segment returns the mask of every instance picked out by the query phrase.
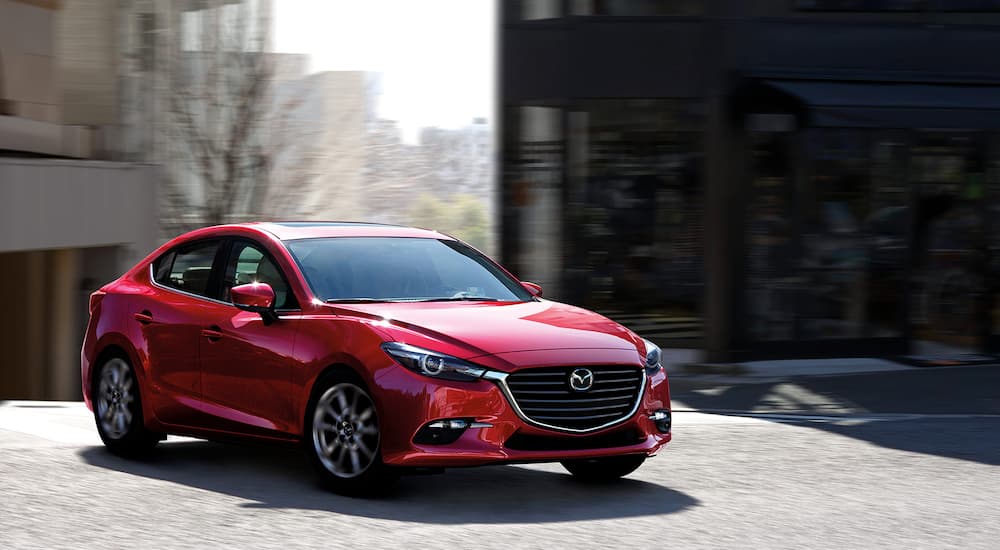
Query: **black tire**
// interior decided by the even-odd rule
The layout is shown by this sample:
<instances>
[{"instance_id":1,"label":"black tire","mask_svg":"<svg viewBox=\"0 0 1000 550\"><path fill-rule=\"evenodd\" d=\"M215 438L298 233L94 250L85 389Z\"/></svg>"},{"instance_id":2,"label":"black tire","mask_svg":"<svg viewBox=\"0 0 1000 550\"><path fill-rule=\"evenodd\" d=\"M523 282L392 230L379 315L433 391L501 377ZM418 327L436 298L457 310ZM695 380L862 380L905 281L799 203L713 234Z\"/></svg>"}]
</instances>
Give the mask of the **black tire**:
<instances>
[{"instance_id":1,"label":"black tire","mask_svg":"<svg viewBox=\"0 0 1000 550\"><path fill-rule=\"evenodd\" d=\"M159 434L148 430L145 426L144 422L139 384L132 367L125 357L114 355L105 358L98 367L93 380L93 411L98 432L105 446L112 452L118 455L128 457L141 457L149 453L163 437Z\"/></svg>"},{"instance_id":2,"label":"black tire","mask_svg":"<svg viewBox=\"0 0 1000 550\"><path fill-rule=\"evenodd\" d=\"M577 480L588 482L606 482L616 480L631 473L641 466L646 459L646 455L625 455L611 457L565 461L561 463Z\"/></svg>"},{"instance_id":3,"label":"black tire","mask_svg":"<svg viewBox=\"0 0 1000 550\"><path fill-rule=\"evenodd\" d=\"M306 452L320 479L321 484L334 492L349 496L377 496L389 490L398 477L397 471L383 463L381 453L381 433L378 411L365 384L355 374L344 371L337 371L324 376L317 382L306 410L304 426L303 441Z\"/></svg>"}]
</instances>

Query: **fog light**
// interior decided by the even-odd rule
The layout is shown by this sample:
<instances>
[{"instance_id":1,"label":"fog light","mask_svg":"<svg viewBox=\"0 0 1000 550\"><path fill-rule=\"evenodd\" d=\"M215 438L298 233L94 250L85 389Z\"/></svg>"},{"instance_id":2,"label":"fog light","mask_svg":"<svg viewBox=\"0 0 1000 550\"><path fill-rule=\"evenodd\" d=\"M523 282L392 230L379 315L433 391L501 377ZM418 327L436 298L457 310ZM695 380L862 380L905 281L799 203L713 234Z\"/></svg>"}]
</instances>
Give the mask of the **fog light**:
<instances>
[{"instance_id":1,"label":"fog light","mask_svg":"<svg viewBox=\"0 0 1000 550\"><path fill-rule=\"evenodd\" d=\"M650 421L651 419L661 433L670 433L671 427L671 414L669 410L664 409L660 409L649 415Z\"/></svg>"},{"instance_id":2,"label":"fog light","mask_svg":"<svg viewBox=\"0 0 1000 550\"><path fill-rule=\"evenodd\" d=\"M492 427L492 424L483 422L477 422L472 419L459 419L445 419L432 421L424 425L414 436L413 442L417 444L440 445L445 445L455 442L467 428L487 428Z\"/></svg>"},{"instance_id":3,"label":"fog light","mask_svg":"<svg viewBox=\"0 0 1000 550\"><path fill-rule=\"evenodd\" d=\"M468 423L462 419L450 419L446 420L441 420L432 422L426 425L428 428L450 430L463 430L468 427Z\"/></svg>"}]
</instances>

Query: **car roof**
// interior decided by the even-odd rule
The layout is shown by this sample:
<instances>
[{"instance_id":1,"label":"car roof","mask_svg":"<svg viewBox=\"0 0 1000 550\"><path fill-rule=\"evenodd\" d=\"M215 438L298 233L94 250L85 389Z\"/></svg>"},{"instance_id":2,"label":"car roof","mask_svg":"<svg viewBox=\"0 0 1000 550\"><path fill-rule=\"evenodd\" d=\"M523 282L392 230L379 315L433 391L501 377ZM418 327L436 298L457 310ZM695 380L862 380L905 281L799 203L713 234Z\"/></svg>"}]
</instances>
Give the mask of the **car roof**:
<instances>
[{"instance_id":1,"label":"car roof","mask_svg":"<svg viewBox=\"0 0 1000 550\"><path fill-rule=\"evenodd\" d=\"M385 224L357 222L331 222L289 221L287 222L251 222L235 225L265 231L272 234L281 240L290 240L312 238L335 237L400 237L445 239L452 240L448 236L432 230Z\"/></svg>"}]
</instances>

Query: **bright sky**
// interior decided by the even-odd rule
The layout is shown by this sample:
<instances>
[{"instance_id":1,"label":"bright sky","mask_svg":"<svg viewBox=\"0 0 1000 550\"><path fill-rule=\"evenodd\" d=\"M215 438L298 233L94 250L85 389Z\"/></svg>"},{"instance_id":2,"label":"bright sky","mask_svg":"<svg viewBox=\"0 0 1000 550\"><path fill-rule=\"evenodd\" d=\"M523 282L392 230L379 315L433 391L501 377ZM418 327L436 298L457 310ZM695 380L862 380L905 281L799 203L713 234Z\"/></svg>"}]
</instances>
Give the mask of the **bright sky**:
<instances>
[{"instance_id":1,"label":"bright sky","mask_svg":"<svg viewBox=\"0 0 1000 550\"><path fill-rule=\"evenodd\" d=\"M464 126L475 117L493 118L495 55L495 0L276 0L275 5L275 47L278 52L311 54L311 72L334 70L361 70L383 72L383 94L378 108L379 116L400 121L407 141L414 141L419 127L432 126L452 128Z\"/></svg>"}]
</instances>

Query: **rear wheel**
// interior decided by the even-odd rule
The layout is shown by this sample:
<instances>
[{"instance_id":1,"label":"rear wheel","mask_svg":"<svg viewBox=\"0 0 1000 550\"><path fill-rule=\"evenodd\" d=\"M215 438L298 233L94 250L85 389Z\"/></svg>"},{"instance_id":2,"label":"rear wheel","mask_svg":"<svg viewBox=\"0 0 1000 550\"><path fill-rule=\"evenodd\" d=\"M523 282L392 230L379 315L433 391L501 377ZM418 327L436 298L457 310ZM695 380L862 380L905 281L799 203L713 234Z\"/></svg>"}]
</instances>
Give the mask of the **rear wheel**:
<instances>
[{"instance_id":1,"label":"rear wheel","mask_svg":"<svg viewBox=\"0 0 1000 550\"><path fill-rule=\"evenodd\" d=\"M144 423L138 382L130 364L123 357L111 356L100 365L95 383L93 395L93 405L95 420L99 434L106 447L111 451L122 456L136 456L144 454L151 450L160 439L159 435L146 429Z\"/></svg>"},{"instance_id":2,"label":"rear wheel","mask_svg":"<svg viewBox=\"0 0 1000 550\"><path fill-rule=\"evenodd\" d=\"M626 455L611 457L563 461L562 465L576 478L582 481L597 482L615 480L631 473L641 466L646 459L645 455Z\"/></svg>"},{"instance_id":3,"label":"rear wheel","mask_svg":"<svg viewBox=\"0 0 1000 550\"><path fill-rule=\"evenodd\" d=\"M381 434L378 414L373 400L362 382L353 376L337 373L318 383L306 415L306 427L304 441L307 452L324 485L338 493L355 496L380 494L390 487L396 476L392 469L384 464L381 457Z\"/></svg>"}]
</instances>

